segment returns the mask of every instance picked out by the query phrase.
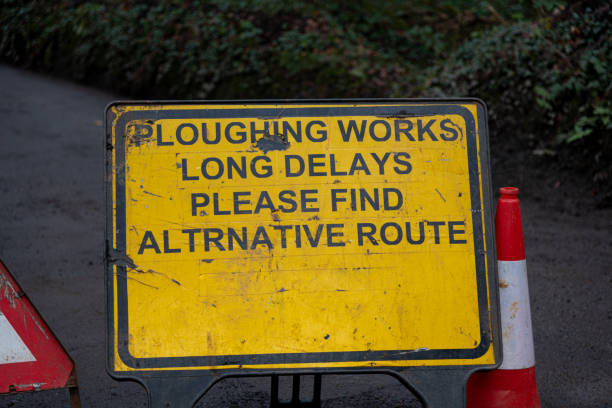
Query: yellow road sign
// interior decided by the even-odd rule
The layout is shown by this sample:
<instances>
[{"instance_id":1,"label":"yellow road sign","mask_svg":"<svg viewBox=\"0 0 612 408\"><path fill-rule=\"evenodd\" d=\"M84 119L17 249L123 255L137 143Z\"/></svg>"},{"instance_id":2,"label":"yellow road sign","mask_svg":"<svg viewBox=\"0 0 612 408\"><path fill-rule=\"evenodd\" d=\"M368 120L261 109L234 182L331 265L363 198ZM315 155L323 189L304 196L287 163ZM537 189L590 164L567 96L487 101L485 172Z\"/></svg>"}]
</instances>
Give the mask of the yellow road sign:
<instances>
[{"instance_id":1,"label":"yellow road sign","mask_svg":"<svg viewBox=\"0 0 612 408\"><path fill-rule=\"evenodd\" d=\"M196 103L114 103L107 109L107 286L109 298L109 371L114 372L177 370L443 366L490 366L496 363L492 328L496 323L496 297L491 292L494 263L488 176L488 146L484 106L478 101L396 101Z\"/></svg>"}]
</instances>

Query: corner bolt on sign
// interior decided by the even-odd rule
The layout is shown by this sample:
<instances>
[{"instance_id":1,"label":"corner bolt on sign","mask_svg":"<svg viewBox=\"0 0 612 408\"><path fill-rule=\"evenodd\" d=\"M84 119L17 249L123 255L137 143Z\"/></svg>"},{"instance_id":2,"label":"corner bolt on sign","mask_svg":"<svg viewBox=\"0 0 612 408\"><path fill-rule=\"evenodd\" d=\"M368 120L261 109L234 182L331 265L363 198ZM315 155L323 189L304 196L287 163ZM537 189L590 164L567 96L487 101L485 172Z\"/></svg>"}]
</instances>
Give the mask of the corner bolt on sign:
<instances>
[{"instance_id":1,"label":"corner bolt on sign","mask_svg":"<svg viewBox=\"0 0 612 408\"><path fill-rule=\"evenodd\" d=\"M214 371L216 376L273 372L376 370L403 370L414 367L487 368L499 363L493 232L491 221L487 126L485 108L479 100L389 100L114 103L108 106L106 120L107 268L109 371L114 376L141 379L154 371L171 378L174 373Z\"/></svg>"}]
</instances>

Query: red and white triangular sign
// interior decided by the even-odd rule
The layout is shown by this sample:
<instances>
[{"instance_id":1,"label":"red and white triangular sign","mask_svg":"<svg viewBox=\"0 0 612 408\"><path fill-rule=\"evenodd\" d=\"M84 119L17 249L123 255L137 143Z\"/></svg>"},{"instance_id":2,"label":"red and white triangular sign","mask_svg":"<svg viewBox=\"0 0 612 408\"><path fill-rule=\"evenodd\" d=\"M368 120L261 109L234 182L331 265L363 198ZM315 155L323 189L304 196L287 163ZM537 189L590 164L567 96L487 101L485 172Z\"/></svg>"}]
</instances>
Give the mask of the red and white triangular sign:
<instances>
[{"instance_id":1,"label":"red and white triangular sign","mask_svg":"<svg viewBox=\"0 0 612 408\"><path fill-rule=\"evenodd\" d=\"M0 260L0 394L6 393L69 387L75 387L74 379L71 375L74 369L74 364L52 332L30 302L4 264Z\"/></svg>"}]
</instances>

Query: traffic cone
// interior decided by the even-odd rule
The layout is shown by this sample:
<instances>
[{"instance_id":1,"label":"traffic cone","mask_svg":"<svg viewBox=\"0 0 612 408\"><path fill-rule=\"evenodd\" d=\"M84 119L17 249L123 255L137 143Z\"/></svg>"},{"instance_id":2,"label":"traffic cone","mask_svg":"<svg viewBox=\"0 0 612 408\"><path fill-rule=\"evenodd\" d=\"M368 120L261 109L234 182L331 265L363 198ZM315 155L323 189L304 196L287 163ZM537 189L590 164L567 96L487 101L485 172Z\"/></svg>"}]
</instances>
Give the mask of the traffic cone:
<instances>
[{"instance_id":1,"label":"traffic cone","mask_svg":"<svg viewBox=\"0 0 612 408\"><path fill-rule=\"evenodd\" d=\"M502 187L500 192L495 219L502 332L503 362L497 370L476 372L469 379L467 385L467 408L540 408L540 402L537 389L535 371L535 361L525 255L518 188L512 187Z\"/></svg>"}]
</instances>

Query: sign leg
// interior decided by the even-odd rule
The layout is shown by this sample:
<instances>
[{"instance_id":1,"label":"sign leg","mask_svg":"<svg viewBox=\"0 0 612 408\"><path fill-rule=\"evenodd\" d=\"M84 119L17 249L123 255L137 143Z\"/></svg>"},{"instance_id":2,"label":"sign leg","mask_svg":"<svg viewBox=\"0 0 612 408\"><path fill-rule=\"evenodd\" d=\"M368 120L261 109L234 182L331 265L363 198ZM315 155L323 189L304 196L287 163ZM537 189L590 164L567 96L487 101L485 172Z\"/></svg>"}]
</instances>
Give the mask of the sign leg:
<instances>
[{"instance_id":1,"label":"sign leg","mask_svg":"<svg viewBox=\"0 0 612 408\"><path fill-rule=\"evenodd\" d=\"M313 398L308 401L302 401L300 398L300 374L293 374L292 396L290 401L281 402L279 398L279 375L274 373L271 377L271 397L270 408L290 407L315 408L321 408L321 374L314 374L313 393Z\"/></svg>"},{"instance_id":2,"label":"sign leg","mask_svg":"<svg viewBox=\"0 0 612 408\"><path fill-rule=\"evenodd\" d=\"M78 387L69 387L69 394L72 408L80 408L82 407L81 403L79 390Z\"/></svg>"},{"instance_id":3,"label":"sign leg","mask_svg":"<svg viewBox=\"0 0 612 408\"><path fill-rule=\"evenodd\" d=\"M80 408L82 407L81 403L77 376L76 372L76 368L74 368L71 373L67 381L66 386L68 389L72 408Z\"/></svg>"},{"instance_id":4,"label":"sign leg","mask_svg":"<svg viewBox=\"0 0 612 408\"><path fill-rule=\"evenodd\" d=\"M168 377L152 378L145 380L149 399L149 408L191 408L208 390L213 385L214 381L211 376L187 376L183 377Z\"/></svg>"},{"instance_id":5,"label":"sign leg","mask_svg":"<svg viewBox=\"0 0 612 408\"><path fill-rule=\"evenodd\" d=\"M465 389L469 372L462 370L427 369L425 370L397 370L401 377L400 379L406 386L412 390L427 408L465 408Z\"/></svg>"}]
</instances>

